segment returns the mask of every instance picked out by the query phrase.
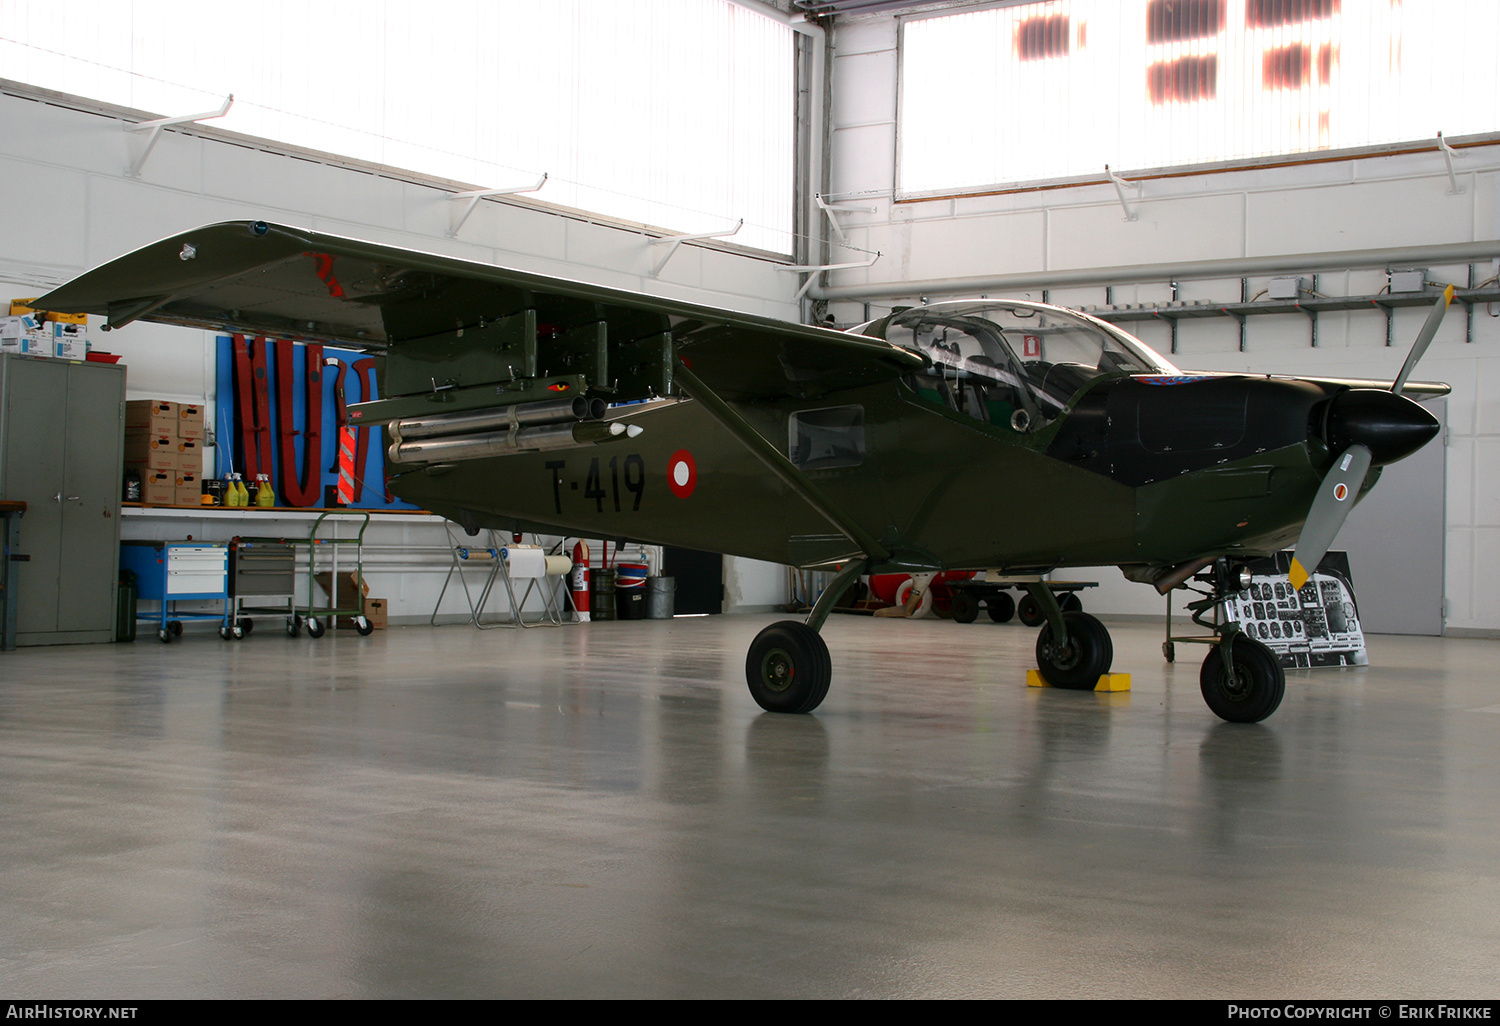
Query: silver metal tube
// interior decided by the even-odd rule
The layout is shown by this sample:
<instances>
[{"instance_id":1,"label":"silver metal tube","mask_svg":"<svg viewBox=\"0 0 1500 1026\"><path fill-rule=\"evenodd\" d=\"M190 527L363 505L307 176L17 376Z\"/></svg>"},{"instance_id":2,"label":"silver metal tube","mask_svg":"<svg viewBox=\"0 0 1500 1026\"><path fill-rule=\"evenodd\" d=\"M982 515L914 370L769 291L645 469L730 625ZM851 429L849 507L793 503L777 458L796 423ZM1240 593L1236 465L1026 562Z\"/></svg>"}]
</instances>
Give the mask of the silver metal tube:
<instances>
[{"instance_id":1,"label":"silver metal tube","mask_svg":"<svg viewBox=\"0 0 1500 1026\"><path fill-rule=\"evenodd\" d=\"M1162 281L1173 279L1211 279L1286 272L1386 267L1392 265L1461 263L1500 257L1500 240L1367 250L1345 251L1146 264L1093 268L1032 271L990 276L961 277L843 286L813 286L808 294L815 299L844 300L989 293L1046 288Z\"/></svg>"},{"instance_id":2,"label":"silver metal tube","mask_svg":"<svg viewBox=\"0 0 1500 1026\"><path fill-rule=\"evenodd\" d=\"M517 404L467 412L405 418L391 423L389 429L392 439L403 441L459 434L467 434L499 428L561 423L602 418L606 405L602 400L576 397Z\"/></svg>"},{"instance_id":3,"label":"silver metal tube","mask_svg":"<svg viewBox=\"0 0 1500 1026\"><path fill-rule=\"evenodd\" d=\"M633 437L640 432L638 427L632 434L630 427L619 420L607 423L588 422L578 423L546 424L512 430L440 437L414 441L394 441L388 449L388 456L393 463L440 462L487 458L524 452L577 448L605 441Z\"/></svg>"}]
</instances>

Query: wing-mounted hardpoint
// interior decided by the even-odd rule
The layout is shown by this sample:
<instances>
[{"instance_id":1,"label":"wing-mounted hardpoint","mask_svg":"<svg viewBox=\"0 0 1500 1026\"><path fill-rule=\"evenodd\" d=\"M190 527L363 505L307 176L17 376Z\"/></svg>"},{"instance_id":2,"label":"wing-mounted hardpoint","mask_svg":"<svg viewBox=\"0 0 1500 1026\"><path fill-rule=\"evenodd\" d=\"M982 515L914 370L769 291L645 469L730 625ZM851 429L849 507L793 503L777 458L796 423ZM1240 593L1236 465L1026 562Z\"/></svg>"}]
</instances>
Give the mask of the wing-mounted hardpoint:
<instances>
[{"instance_id":1,"label":"wing-mounted hardpoint","mask_svg":"<svg viewBox=\"0 0 1500 1026\"><path fill-rule=\"evenodd\" d=\"M357 426L391 425L393 463L428 463L590 445L640 433L616 419L601 424L605 404L667 396L673 389L674 346L671 314L693 316L698 308L669 311L666 304L620 291L256 221L211 224L158 242L100 266L48 295L49 309L106 315L106 331L138 319L285 338L335 342L377 352L383 399L350 406L350 421Z\"/></svg>"},{"instance_id":2,"label":"wing-mounted hardpoint","mask_svg":"<svg viewBox=\"0 0 1500 1026\"><path fill-rule=\"evenodd\" d=\"M617 419L603 422L609 404L666 396L672 389L673 343L667 316L583 300L505 287L491 287L490 315L479 314L466 324L458 318L448 330L402 338L392 332L384 355L384 399L350 407L352 421L389 426L389 459L396 464L449 462L539 451L578 448L639 436L642 429ZM387 325L400 324L402 310L388 311Z\"/></svg>"}]
</instances>

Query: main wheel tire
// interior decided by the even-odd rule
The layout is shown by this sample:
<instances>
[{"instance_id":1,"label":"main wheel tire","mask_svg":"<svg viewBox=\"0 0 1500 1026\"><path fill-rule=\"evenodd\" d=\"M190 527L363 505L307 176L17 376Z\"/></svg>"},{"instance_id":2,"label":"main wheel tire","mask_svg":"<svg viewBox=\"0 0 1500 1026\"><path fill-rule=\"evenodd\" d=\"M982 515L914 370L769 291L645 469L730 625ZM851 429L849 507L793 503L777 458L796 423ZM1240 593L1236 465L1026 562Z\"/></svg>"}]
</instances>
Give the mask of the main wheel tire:
<instances>
[{"instance_id":1,"label":"main wheel tire","mask_svg":"<svg viewBox=\"0 0 1500 1026\"><path fill-rule=\"evenodd\" d=\"M366 617L362 615L355 618L354 623L358 634L362 636L367 636L374 632L375 627L372 622Z\"/></svg>"},{"instance_id":2,"label":"main wheel tire","mask_svg":"<svg viewBox=\"0 0 1500 1026\"><path fill-rule=\"evenodd\" d=\"M1055 687L1076 690L1093 690L1101 676L1108 673L1112 664L1112 643L1108 630L1100 621L1088 614L1080 612L1063 613L1068 635L1064 644L1054 644L1051 624L1044 625L1037 639L1036 650L1038 668L1045 679Z\"/></svg>"},{"instance_id":3,"label":"main wheel tire","mask_svg":"<svg viewBox=\"0 0 1500 1026\"><path fill-rule=\"evenodd\" d=\"M817 633L799 621L780 621L766 628L757 635L749 649L746 664L747 682L753 698L764 710L781 713L807 713L816 708L826 696L831 680L831 659L826 645Z\"/></svg>"},{"instance_id":4,"label":"main wheel tire","mask_svg":"<svg viewBox=\"0 0 1500 1026\"><path fill-rule=\"evenodd\" d=\"M1025 626L1035 628L1046 622L1046 616L1039 603L1032 595L1028 594L1021 598L1017 608L1019 618Z\"/></svg>"},{"instance_id":5,"label":"main wheel tire","mask_svg":"<svg viewBox=\"0 0 1500 1026\"><path fill-rule=\"evenodd\" d=\"M323 636L325 628L321 620L316 617L309 617L305 622L306 629L310 638L316 639Z\"/></svg>"},{"instance_id":6,"label":"main wheel tire","mask_svg":"<svg viewBox=\"0 0 1500 1026\"><path fill-rule=\"evenodd\" d=\"M978 600L967 589L954 591L951 606L952 619L958 623L973 623L977 618L979 609Z\"/></svg>"},{"instance_id":7,"label":"main wheel tire","mask_svg":"<svg viewBox=\"0 0 1500 1026\"><path fill-rule=\"evenodd\" d=\"M1234 668L1234 683L1229 681L1222 652L1216 645L1205 660L1200 671L1200 688L1205 701L1215 714L1228 722L1249 723L1258 722L1270 716L1279 706L1284 696L1285 686L1284 670L1275 654L1261 642L1240 634L1233 639L1231 652Z\"/></svg>"},{"instance_id":8,"label":"main wheel tire","mask_svg":"<svg viewBox=\"0 0 1500 1026\"><path fill-rule=\"evenodd\" d=\"M1016 604L1014 598L1007 592L998 592L987 599L987 611L991 620L996 623L1008 623L1016 614Z\"/></svg>"}]
</instances>

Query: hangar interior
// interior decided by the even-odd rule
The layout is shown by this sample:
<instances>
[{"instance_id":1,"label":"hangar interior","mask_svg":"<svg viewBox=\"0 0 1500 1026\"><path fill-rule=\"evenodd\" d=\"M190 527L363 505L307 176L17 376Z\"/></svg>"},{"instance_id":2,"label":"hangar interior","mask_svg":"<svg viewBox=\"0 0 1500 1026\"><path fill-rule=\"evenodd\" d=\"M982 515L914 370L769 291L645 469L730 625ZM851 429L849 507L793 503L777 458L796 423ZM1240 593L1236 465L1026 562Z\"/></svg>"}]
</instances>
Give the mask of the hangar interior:
<instances>
[{"instance_id":1,"label":"hangar interior","mask_svg":"<svg viewBox=\"0 0 1500 1026\"><path fill-rule=\"evenodd\" d=\"M791 598L783 566L727 556L722 616L489 631L427 625L451 559L440 519L409 512L373 516L365 578L389 603L389 630L308 640L265 630L234 644L191 622L179 641L27 647L0 653L6 923L0 979L35 997L1006 996L1060 997L1493 996L1500 884L1492 846L1500 708L1492 667L1500 621L1500 302L1454 303L1415 376L1449 383L1440 442L1389 471L1340 536L1364 605L1425 609L1424 627L1368 625L1369 666L1290 670L1281 710L1264 724L1221 723L1199 700L1197 662L1162 662L1162 597L1107 566L1057 572L1099 582L1084 601L1114 631L1115 669L1133 675L1131 691L1107 695L1025 687L1035 634L1019 625L833 616L825 630L836 668L828 700L810 717L762 713L742 686L746 645ZM1394 270L1481 291L1500 272L1500 137L1494 124L1441 136L1442 102L1430 102L1430 132L1396 142L1247 159L1119 164L1120 182L1097 172L953 189L903 186L916 72L901 63L924 23L985 12L1082 22L1088 4L660 2L651 18L707 6L786 60L766 79L795 106L785 251L734 241L734 208L667 228L523 191L468 198L512 181L462 180L190 121L165 127L146 148L135 126L183 110L144 110L38 81L0 80L0 279L15 297L35 296L147 243L213 222L256 219L789 322L852 326L925 301L996 296L1050 302L1113 318L1184 370L1392 379L1426 316L1425 306L1309 302L1397 295ZM92 341L122 357L126 397L197 404L218 423L217 332L137 321ZM304 515L130 507L118 514L124 541L305 531ZM944 145L964 151L966 126L1023 119L1001 97L957 111ZM1208 314L1262 296L1292 277L1298 308L1256 315ZM1302 4L1310 24L1401 3ZM1498 38L1488 5L1456 4L1482 42ZM1254 0L1203 4L1233 23L1254 18ZM693 81L667 57L653 61L668 91ZM1036 148L1098 125L1046 124ZM1015 503L1067 502L1018 482ZM525 119L497 109L495 123L526 131ZM1414 85L1390 109L1423 106ZM681 173L691 149L661 159Z\"/></svg>"}]
</instances>

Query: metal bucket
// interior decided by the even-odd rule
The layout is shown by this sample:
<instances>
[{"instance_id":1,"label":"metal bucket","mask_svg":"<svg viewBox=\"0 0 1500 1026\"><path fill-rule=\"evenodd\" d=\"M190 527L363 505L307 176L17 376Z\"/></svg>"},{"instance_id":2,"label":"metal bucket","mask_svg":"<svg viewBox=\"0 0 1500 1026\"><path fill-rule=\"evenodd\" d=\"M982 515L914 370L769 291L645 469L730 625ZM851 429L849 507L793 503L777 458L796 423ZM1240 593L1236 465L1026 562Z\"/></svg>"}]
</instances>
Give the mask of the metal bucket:
<instances>
[{"instance_id":1,"label":"metal bucket","mask_svg":"<svg viewBox=\"0 0 1500 1026\"><path fill-rule=\"evenodd\" d=\"M656 620L673 618L675 607L675 578L671 577L654 576L646 579L646 618Z\"/></svg>"}]
</instances>

